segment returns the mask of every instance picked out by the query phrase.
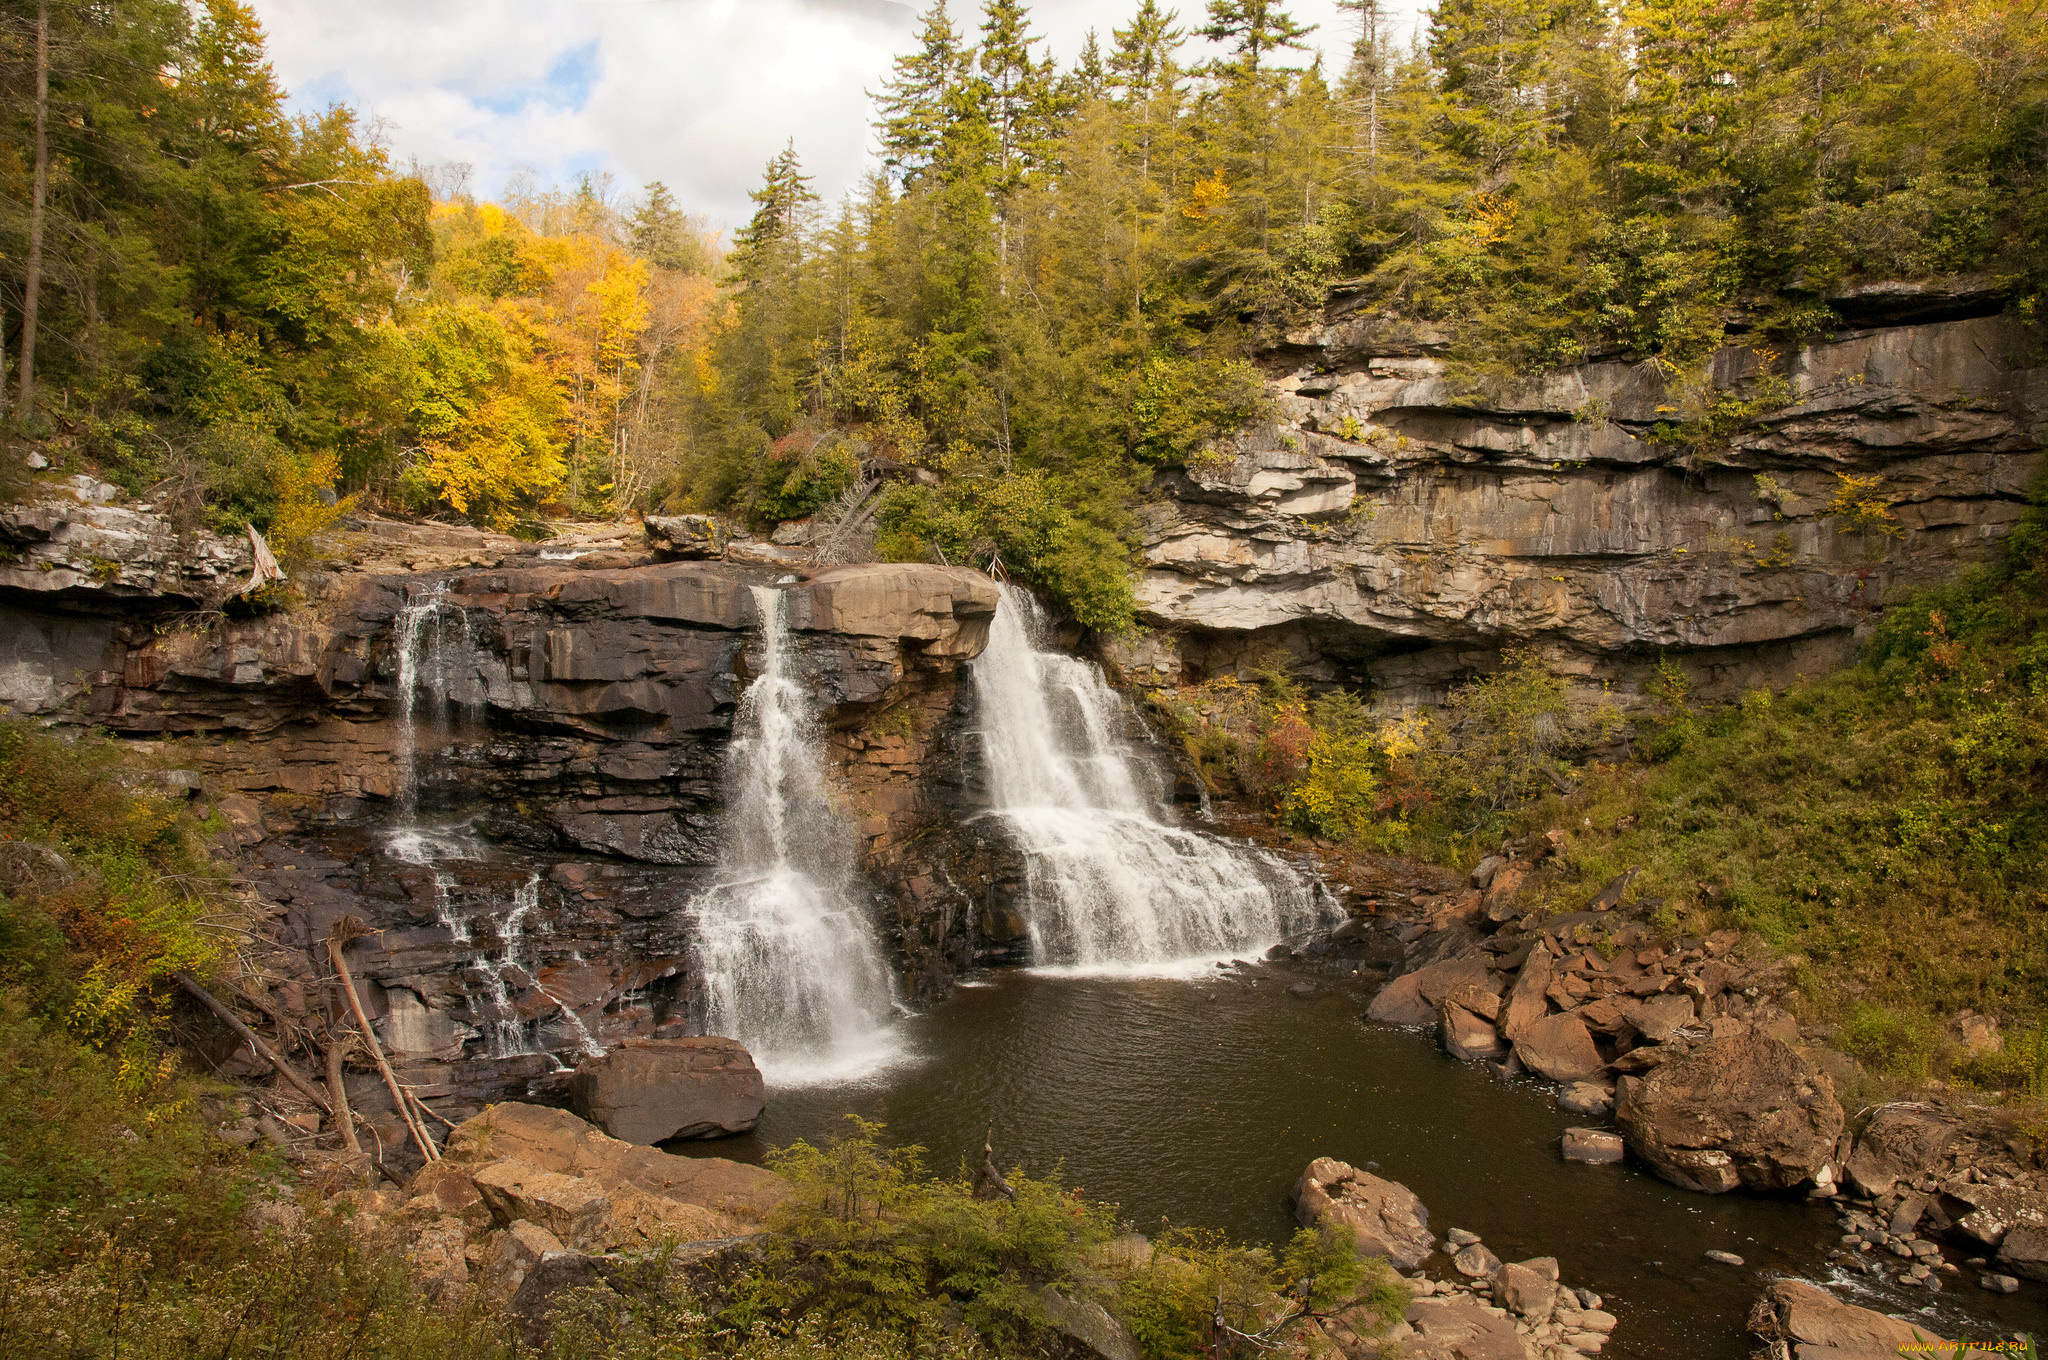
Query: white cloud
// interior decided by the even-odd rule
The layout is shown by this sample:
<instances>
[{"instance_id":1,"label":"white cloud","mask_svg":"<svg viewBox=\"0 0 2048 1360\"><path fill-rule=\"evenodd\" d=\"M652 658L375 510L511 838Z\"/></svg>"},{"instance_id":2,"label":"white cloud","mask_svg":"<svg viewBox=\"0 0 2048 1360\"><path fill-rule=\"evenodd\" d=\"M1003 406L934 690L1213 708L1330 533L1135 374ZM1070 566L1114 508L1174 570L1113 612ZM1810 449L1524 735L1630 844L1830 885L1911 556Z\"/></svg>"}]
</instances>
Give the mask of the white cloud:
<instances>
[{"instance_id":1,"label":"white cloud","mask_svg":"<svg viewBox=\"0 0 2048 1360\"><path fill-rule=\"evenodd\" d=\"M728 228L744 220L763 165L791 137L828 200L853 187L871 164L868 89L880 87L895 54L912 47L917 6L892 0L327 0L254 0L278 75L300 108L344 101L378 122L399 161L468 162L478 191L491 194L522 169L549 183L567 183L583 172L609 171L631 192L653 179L666 181L685 206ZM1065 63L1092 25L1102 33L1126 21L1137 0L1041 0L1032 7L1036 29ZM1290 12L1321 27L1315 38L1339 67L1352 25L1333 0L1295 0ZM956 23L980 10L971 0L953 0ZM1201 0L1180 0L1184 17L1201 11Z\"/></svg>"}]
</instances>

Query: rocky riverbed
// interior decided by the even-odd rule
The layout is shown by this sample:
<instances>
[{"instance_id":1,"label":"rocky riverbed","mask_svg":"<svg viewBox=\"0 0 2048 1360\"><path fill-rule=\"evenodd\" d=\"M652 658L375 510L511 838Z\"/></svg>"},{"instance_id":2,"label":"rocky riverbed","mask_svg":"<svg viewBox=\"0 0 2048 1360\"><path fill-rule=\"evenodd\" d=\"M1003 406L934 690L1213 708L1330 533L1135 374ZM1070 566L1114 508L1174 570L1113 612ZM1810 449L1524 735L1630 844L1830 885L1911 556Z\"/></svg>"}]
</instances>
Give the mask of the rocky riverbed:
<instances>
[{"instance_id":1,"label":"rocky riverbed","mask_svg":"<svg viewBox=\"0 0 2048 1360\"><path fill-rule=\"evenodd\" d=\"M1564 1159L1597 1163L1631 1158L1672 1184L1700 1193L1798 1194L1837 1206L1842 1239L1828 1259L1844 1270L1934 1292L1959 1285L2007 1294L2048 1281L2048 1177L2038 1145L1994 1108L1902 1102L1849 1114L1838 1097L1838 1083L1854 1075L1853 1060L1806 1035L1790 1009L1795 987L1789 966L1757 941L1728 930L1701 938L1670 938L1644 921L1648 904L1632 902L1624 873L1576 912L1524 914L1520 892L1561 841L1554 833L1502 847L1463 878L1391 862L1351 895L1354 915L1341 927L1277 947L1271 956L1310 972L1385 976L1367 1011L1368 1021L1434 1031L1446 1053L1510 1078L1529 1073L1557 1084L1560 1109L1613 1123L1565 1130L1559 1149Z\"/></svg>"}]
</instances>

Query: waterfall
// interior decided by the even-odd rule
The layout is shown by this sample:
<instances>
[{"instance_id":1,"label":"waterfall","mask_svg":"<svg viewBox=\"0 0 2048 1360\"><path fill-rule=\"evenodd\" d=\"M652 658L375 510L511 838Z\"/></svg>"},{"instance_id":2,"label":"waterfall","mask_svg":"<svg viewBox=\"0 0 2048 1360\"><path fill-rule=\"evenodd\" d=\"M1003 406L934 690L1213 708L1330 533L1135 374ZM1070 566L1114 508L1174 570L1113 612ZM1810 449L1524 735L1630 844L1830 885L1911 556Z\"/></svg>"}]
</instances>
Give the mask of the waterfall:
<instances>
[{"instance_id":1,"label":"waterfall","mask_svg":"<svg viewBox=\"0 0 2048 1360\"><path fill-rule=\"evenodd\" d=\"M1042 646L1044 619L1029 592L1005 585L986 651L972 663L992 812L1007 825L1026 862L1026 899L1023 908L1038 963L1093 971L1171 972L1218 958L1256 951L1317 923L1322 911L1316 891L1275 857L1179 826L1173 821L1153 763L1131 741L1143 728L1096 666Z\"/></svg>"},{"instance_id":2,"label":"waterfall","mask_svg":"<svg viewBox=\"0 0 2048 1360\"><path fill-rule=\"evenodd\" d=\"M475 676L461 676L459 662L468 660L471 652L467 612L446 603L447 582L435 582L415 592L410 588L394 622L398 672L396 679L398 728L395 753L398 770L398 797L402 820L409 825L416 821L418 808L417 752L422 690L425 698L424 714L435 728L445 727L450 699L466 707L475 697Z\"/></svg>"},{"instance_id":3,"label":"waterfall","mask_svg":"<svg viewBox=\"0 0 2048 1360\"><path fill-rule=\"evenodd\" d=\"M695 955L703 985L705 1030L746 1043L769 1079L781 1086L860 1075L894 1058L899 1041L890 1026L891 1000L888 976L858 894L854 847L832 806L821 757L822 733L800 682L786 673L790 645L781 590L756 586L752 591L762 620L761 672L741 696L728 763L728 787L732 789L716 880L691 903L696 922Z\"/></svg>"}]
</instances>

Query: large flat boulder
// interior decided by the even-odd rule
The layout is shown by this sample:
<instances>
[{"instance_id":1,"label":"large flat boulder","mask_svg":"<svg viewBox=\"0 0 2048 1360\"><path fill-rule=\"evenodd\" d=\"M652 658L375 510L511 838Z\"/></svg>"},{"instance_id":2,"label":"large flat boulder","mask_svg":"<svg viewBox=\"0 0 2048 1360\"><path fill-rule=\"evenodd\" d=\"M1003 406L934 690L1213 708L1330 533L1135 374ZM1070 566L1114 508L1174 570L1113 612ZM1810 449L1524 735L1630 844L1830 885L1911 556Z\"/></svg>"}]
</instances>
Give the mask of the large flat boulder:
<instances>
[{"instance_id":1,"label":"large flat boulder","mask_svg":"<svg viewBox=\"0 0 2048 1360\"><path fill-rule=\"evenodd\" d=\"M1631 1151L1672 1183L1711 1194L1743 1187L1766 1191L1788 1190L1812 1182L1832 1156L1846 1119L1828 1076L1783 1042L1752 1033L1711 1041L1653 1069L1647 1077L1622 1081L1615 1116Z\"/></svg>"},{"instance_id":2,"label":"large flat boulder","mask_svg":"<svg viewBox=\"0 0 2048 1360\"><path fill-rule=\"evenodd\" d=\"M891 639L912 643L927 656L970 659L982 651L1001 595L992 579L973 569L909 563L883 563L831 568L811 574L803 585L790 589L787 608L790 625L801 630Z\"/></svg>"},{"instance_id":3,"label":"large flat boulder","mask_svg":"<svg viewBox=\"0 0 2048 1360\"><path fill-rule=\"evenodd\" d=\"M665 1039L627 1039L604 1054L581 1060L569 1084L570 1102L578 1114L623 1141L649 1145L673 1139L717 1138L743 1133L755 1127L765 1106L765 1082L750 1053L737 1041L719 1036Z\"/></svg>"},{"instance_id":4,"label":"large flat boulder","mask_svg":"<svg viewBox=\"0 0 2048 1360\"><path fill-rule=\"evenodd\" d=\"M497 1104L459 1126L450 1134L445 1155L459 1163L482 1163L511 1158L566 1175L591 1177L609 1192L629 1183L653 1195L710 1208L747 1222L763 1219L791 1193L787 1181L765 1169L721 1158L676 1155L614 1139L567 1111L516 1102Z\"/></svg>"},{"instance_id":5,"label":"large flat boulder","mask_svg":"<svg viewBox=\"0 0 2048 1360\"><path fill-rule=\"evenodd\" d=\"M1332 1225L1351 1229L1359 1255L1383 1257L1404 1269L1413 1269L1435 1249L1435 1239L1427 1225L1427 1208L1402 1184L1381 1178L1331 1158L1318 1158L1308 1166L1293 1189L1297 1220L1305 1227Z\"/></svg>"},{"instance_id":6,"label":"large flat boulder","mask_svg":"<svg viewBox=\"0 0 2048 1360\"><path fill-rule=\"evenodd\" d=\"M1841 1301L1823 1289L1803 1281L1786 1279L1773 1282L1765 1291L1751 1319L1751 1330L1770 1340L1784 1342L1802 1360L1829 1360L1830 1356L1858 1360L1918 1353L1935 1353L1932 1348L1946 1344L1939 1336L1916 1324Z\"/></svg>"}]
</instances>

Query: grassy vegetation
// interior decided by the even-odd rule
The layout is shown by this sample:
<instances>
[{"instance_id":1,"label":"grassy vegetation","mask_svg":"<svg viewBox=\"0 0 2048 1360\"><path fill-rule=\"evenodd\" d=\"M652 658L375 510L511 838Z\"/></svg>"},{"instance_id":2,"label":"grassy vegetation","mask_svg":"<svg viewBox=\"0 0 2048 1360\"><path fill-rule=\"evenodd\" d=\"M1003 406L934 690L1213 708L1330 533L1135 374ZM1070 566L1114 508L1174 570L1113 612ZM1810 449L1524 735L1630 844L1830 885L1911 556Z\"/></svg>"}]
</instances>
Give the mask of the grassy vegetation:
<instances>
[{"instance_id":1,"label":"grassy vegetation","mask_svg":"<svg viewBox=\"0 0 2048 1360\"><path fill-rule=\"evenodd\" d=\"M1658 711L1636 722L1623 759L1612 755L1628 728L1614 709L1573 710L1560 679L1527 653L1457 691L1444 713L1371 729L1356 698L1339 692L1306 701L1285 673L1269 669L1252 685L1225 679L1163 697L1158 706L1216 792L1248 798L1304 833L1465 866L1506 837L1557 827L1568 834L1566 853L1525 891L1543 908L1578 909L1619 872L1640 867L1634 895L1657 903L1652 919L1675 934L1739 926L1799 961L1809 1019L1832 1026L1836 1041L1897 1081L1946 1080L2048 1096L2048 510L2036 509L2009 539L2002 562L1895 604L1852 669L1715 708L1694 703L1680 669L1664 664L1650 690ZM1966 1009L2002 1017L2009 1039L2001 1053L1966 1057L1946 1033L1946 1020ZM1327 815L1321 789L1339 782L1353 793L1342 815Z\"/></svg>"},{"instance_id":2,"label":"grassy vegetation","mask_svg":"<svg viewBox=\"0 0 2048 1360\"><path fill-rule=\"evenodd\" d=\"M1560 826L1571 834L1563 866L1540 887L1549 905L1576 906L1616 872L1640 865L1639 896L1663 900L1658 919L1675 930L1727 924L1756 932L1803 964L1803 992L1814 1019L1833 1023L1837 1040L1881 1070L1904 1080L1947 1079L2040 1092L2048 1073L2048 811L2048 529L2039 513L2010 539L2006 563L1905 601L1888 613L1859 664L1843 673L1711 711L1692 706L1676 683L1666 688L1664 712L1643 746L1647 763L1592 767L1577 790L1518 810L1519 827ZM1965 1009L2003 1016L2013 1034L2002 1055L1963 1061L1941 1021Z\"/></svg>"}]
</instances>

